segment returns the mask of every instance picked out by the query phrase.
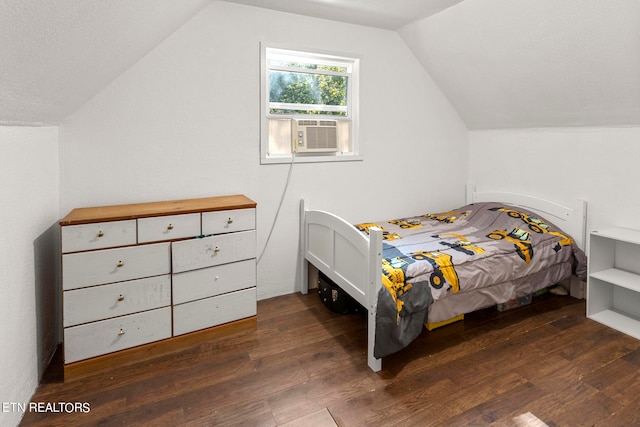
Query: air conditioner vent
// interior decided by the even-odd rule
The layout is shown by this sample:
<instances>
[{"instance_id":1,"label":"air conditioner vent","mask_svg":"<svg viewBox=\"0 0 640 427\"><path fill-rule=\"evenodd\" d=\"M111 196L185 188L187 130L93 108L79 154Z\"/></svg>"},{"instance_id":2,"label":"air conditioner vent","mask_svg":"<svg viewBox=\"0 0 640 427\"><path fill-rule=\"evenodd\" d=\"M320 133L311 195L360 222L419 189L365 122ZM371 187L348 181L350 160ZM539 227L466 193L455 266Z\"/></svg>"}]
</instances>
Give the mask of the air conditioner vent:
<instances>
[{"instance_id":1,"label":"air conditioner vent","mask_svg":"<svg viewBox=\"0 0 640 427\"><path fill-rule=\"evenodd\" d=\"M337 122L334 120L314 120L302 119L293 121L293 147L295 152L313 152L317 153L328 152L338 152Z\"/></svg>"}]
</instances>

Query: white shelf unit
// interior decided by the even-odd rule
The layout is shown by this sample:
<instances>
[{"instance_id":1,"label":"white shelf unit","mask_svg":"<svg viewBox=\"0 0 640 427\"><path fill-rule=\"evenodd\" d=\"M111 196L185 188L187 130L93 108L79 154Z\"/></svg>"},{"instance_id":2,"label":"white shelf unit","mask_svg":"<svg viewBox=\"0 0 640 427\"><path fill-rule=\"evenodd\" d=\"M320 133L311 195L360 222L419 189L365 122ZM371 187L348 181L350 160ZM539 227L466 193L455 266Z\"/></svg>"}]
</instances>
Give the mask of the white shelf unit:
<instances>
[{"instance_id":1,"label":"white shelf unit","mask_svg":"<svg viewBox=\"0 0 640 427\"><path fill-rule=\"evenodd\" d=\"M640 231L622 228L612 228L603 230L595 230L590 233L590 240L588 261L589 267L587 294L587 317L640 340Z\"/></svg>"}]
</instances>

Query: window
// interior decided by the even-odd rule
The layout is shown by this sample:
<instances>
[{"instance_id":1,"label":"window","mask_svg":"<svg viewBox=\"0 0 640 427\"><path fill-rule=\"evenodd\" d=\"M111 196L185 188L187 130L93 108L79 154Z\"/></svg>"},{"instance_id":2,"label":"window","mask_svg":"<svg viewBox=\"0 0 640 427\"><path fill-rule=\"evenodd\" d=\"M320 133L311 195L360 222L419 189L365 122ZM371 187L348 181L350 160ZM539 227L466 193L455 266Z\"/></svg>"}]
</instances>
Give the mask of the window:
<instances>
[{"instance_id":1,"label":"window","mask_svg":"<svg viewBox=\"0 0 640 427\"><path fill-rule=\"evenodd\" d=\"M297 162L356 160L360 159L360 148L358 142L358 58L324 53L316 53L262 46L261 112L262 116L261 137L261 163L279 163L291 161L294 154Z\"/></svg>"}]
</instances>

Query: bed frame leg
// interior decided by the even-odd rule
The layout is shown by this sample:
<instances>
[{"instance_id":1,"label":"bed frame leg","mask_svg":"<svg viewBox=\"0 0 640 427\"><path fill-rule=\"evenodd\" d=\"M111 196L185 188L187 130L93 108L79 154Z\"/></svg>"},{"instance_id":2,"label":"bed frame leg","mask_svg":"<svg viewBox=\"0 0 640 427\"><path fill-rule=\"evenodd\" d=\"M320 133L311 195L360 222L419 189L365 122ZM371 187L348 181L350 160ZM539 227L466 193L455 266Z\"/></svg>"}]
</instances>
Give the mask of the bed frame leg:
<instances>
[{"instance_id":1,"label":"bed frame leg","mask_svg":"<svg viewBox=\"0 0 640 427\"><path fill-rule=\"evenodd\" d=\"M367 359L368 366L375 372L379 372L382 368L382 359L374 357L375 332L376 326L376 314L375 310L369 310L368 317L368 347L367 354L368 360Z\"/></svg>"},{"instance_id":2,"label":"bed frame leg","mask_svg":"<svg viewBox=\"0 0 640 427\"><path fill-rule=\"evenodd\" d=\"M298 265L299 279L298 277L299 287L299 291L303 294L308 294L308 264L305 257L306 247L306 213L308 209L307 206L308 203L306 199L301 199L300 206L300 217L299 244Z\"/></svg>"},{"instance_id":3,"label":"bed frame leg","mask_svg":"<svg viewBox=\"0 0 640 427\"><path fill-rule=\"evenodd\" d=\"M377 300L379 291L382 286L382 276L381 272L382 258L382 230L377 227L371 227L370 232L368 270L367 274L368 280L367 298L368 308L368 366L375 372L381 371L382 365L382 358L374 358L374 353L376 326L376 322Z\"/></svg>"}]
</instances>

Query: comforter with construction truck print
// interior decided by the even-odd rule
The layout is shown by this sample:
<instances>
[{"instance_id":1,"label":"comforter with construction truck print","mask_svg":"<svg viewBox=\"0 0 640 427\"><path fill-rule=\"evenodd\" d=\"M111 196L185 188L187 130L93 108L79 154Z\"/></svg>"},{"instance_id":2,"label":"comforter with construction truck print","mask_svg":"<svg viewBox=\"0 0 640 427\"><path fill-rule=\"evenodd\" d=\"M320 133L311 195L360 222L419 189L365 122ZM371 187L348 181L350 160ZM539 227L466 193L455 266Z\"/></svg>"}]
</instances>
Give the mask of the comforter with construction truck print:
<instances>
[{"instance_id":1,"label":"comforter with construction truck print","mask_svg":"<svg viewBox=\"0 0 640 427\"><path fill-rule=\"evenodd\" d=\"M356 225L365 234L373 225L383 229L382 279L383 285L379 292L376 319L377 328L374 355L379 358L397 351L406 346L418 336L424 323L428 321L428 308L432 302L454 294L467 293L510 282L532 292L554 284L574 274L586 280L586 256L569 235L539 216L526 210L497 203L474 203L452 211Z\"/></svg>"}]
</instances>

